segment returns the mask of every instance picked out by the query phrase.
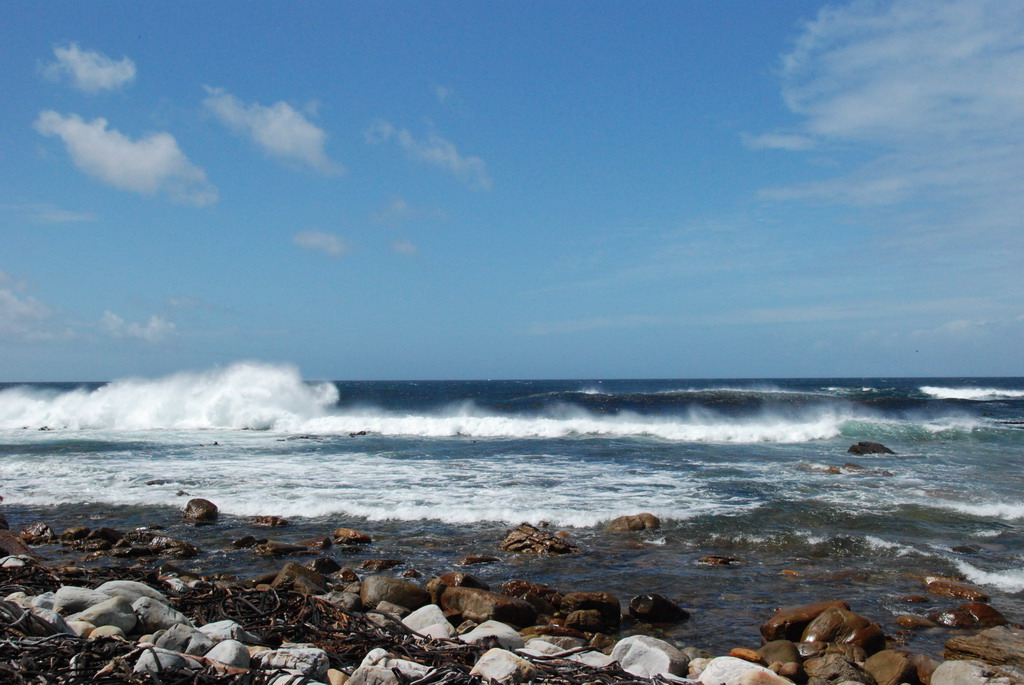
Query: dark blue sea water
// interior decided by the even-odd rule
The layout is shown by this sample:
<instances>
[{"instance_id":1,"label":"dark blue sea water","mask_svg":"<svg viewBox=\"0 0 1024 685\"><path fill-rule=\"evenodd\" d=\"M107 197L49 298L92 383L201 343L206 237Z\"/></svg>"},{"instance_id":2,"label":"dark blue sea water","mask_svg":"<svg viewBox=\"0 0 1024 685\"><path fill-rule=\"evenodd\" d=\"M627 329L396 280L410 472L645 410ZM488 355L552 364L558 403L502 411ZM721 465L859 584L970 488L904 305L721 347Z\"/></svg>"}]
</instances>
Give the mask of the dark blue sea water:
<instances>
[{"instance_id":1,"label":"dark blue sea water","mask_svg":"<svg viewBox=\"0 0 1024 685\"><path fill-rule=\"evenodd\" d=\"M455 560L470 552L496 555L501 561L470 570L491 584L522 577L567 589L609 590L624 600L645 591L671 595L692 611L692 619L667 634L678 642L719 649L758 645L757 627L777 605L841 597L913 648L938 654L950 630L900 633L895 617L955 607L957 601L933 596L925 604L907 604L899 597L925 594L921 576L958 575L984 588L1010 621L1024 622L1024 378L738 379L384 382L306 382L292 367L251 363L205 372L98 384L0 385L0 508L13 528L44 520L58 530L76 524L122 527L157 524L207 550L189 566L253 576L282 563L223 547L251 529L248 517L268 513L288 518L293 525L261 534L289 542L349 526L371 533L375 544L357 552L333 552L342 564L355 567L365 558L394 557L427 575L452 570ZM524 521L568 531L584 552L569 558L517 557L497 549L506 529ZM206 497L221 507L221 523L196 529L181 522L180 509L189 497ZM603 526L617 515L650 512L662 519L661 529L612 535ZM862 439L884 443L897 454L853 456L846 449ZM738 558L734 565L720 569L696 562L706 554ZM40 550L58 562L63 550L55 546Z\"/></svg>"}]
</instances>

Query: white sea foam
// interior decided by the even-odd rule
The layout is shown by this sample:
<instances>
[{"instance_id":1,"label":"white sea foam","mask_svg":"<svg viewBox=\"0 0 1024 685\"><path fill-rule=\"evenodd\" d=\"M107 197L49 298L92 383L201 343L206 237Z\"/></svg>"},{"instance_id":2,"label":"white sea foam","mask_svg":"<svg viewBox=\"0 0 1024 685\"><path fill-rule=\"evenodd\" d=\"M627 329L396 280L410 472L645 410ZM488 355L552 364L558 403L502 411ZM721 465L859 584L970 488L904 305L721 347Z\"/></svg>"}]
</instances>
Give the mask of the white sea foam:
<instances>
[{"instance_id":1,"label":"white sea foam","mask_svg":"<svg viewBox=\"0 0 1024 685\"><path fill-rule=\"evenodd\" d=\"M1024 398L1024 390L974 387L957 387L921 386L920 392L938 399L949 399L987 401Z\"/></svg>"},{"instance_id":2,"label":"white sea foam","mask_svg":"<svg viewBox=\"0 0 1024 685\"><path fill-rule=\"evenodd\" d=\"M979 504L971 504L959 502L938 502L939 505L968 515L986 518L999 518L1005 520L1015 520L1024 519L1024 503L995 502Z\"/></svg>"},{"instance_id":3,"label":"white sea foam","mask_svg":"<svg viewBox=\"0 0 1024 685\"><path fill-rule=\"evenodd\" d=\"M956 564L961 573L971 582L978 584L997 588L1002 591L1013 593L1024 591L1024 571L1016 569L1001 571L986 571L962 560L956 560Z\"/></svg>"},{"instance_id":4,"label":"white sea foam","mask_svg":"<svg viewBox=\"0 0 1024 685\"><path fill-rule=\"evenodd\" d=\"M864 540L868 547L877 550L884 550L893 552L898 556L904 556L919 552L915 548L902 544L880 538L870 535L865 535Z\"/></svg>"}]
</instances>

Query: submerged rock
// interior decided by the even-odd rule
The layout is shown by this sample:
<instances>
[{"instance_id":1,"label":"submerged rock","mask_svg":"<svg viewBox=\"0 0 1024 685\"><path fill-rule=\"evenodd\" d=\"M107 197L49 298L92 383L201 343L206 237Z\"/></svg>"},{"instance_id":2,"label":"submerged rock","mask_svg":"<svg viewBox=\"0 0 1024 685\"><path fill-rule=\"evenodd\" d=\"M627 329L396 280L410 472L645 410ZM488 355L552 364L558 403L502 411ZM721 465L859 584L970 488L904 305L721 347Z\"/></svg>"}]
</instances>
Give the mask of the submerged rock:
<instances>
[{"instance_id":1,"label":"submerged rock","mask_svg":"<svg viewBox=\"0 0 1024 685\"><path fill-rule=\"evenodd\" d=\"M209 523L217 520L219 514L219 510L217 506L209 500L201 498L195 498L188 501L183 511L183 518L186 520L201 523Z\"/></svg>"},{"instance_id":2,"label":"submerged rock","mask_svg":"<svg viewBox=\"0 0 1024 685\"><path fill-rule=\"evenodd\" d=\"M848 447L847 453L858 455L877 454L896 454L893 450L880 443L868 441L862 441Z\"/></svg>"},{"instance_id":3,"label":"submerged rock","mask_svg":"<svg viewBox=\"0 0 1024 685\"><path fill-rule=\"evenodd\" d=\"M543 554L558 555L575 553L579 551L579 547L563 538L544 532L529 524L524 523L515 529L510 531L500 545L502 550L528 554Z\"/></svg>"},{"instance_id":4,"label":"submerged rock","mask_svg":"<svg viewBox=\"0 0 1024 685\"><path fill-rule=\"evenodd\" d=\"M670 599L660 594L650 593L634 597L630 602L628 609L630 615L636 620L657 623L667 623L686 620L690 616L687 612Z\"/></svg>"},{"instance_id":5,"label":"submerged rock","mask_svg":"<svg viewBox=\"0 0 1024 685\"><path fill-rule=\"evenodd\" d=\"M614 519L607 525L606 530L610 532L628 532L660 528L660 520L652 514L648 513L640 513L642 514L620 516Z\"/></svg>"}]
</instances>

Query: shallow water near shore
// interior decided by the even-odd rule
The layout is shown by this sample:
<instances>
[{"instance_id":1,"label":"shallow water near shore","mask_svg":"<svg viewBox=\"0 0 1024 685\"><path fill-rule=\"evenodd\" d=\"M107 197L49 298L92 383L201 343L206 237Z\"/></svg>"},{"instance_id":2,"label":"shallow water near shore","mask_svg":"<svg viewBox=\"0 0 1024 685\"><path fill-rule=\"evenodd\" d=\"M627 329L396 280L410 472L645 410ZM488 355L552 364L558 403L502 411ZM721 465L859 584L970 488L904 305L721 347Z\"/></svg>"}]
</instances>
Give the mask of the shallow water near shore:
<instances>
[{"instance_id":1,"label":"shallow water near shore","mask_svg":"<svg viewBox=\"0 0 1024 685\"><path fill-rule=\"evenodd\" d=\"M182 567L247 577L278 568L283 562L224 547L247 532L288 543L352 526L373 536L374 545L326 552L353 569L368 558L396 558L427 576L453 569L456 560L469 553L494 554L500 561L466 569L491 584L521 577L564 589L611 591L624 602L645 591L667 594L692 612L690 621L665 630L671 639L717 651L759 644L758 627L776 606L842 598L914 649L938 656L951 630L900 632L895 616L954 608L959 602L929 594L927 603L902 603L905 595L925 595L921 575L962 575L991 594L992 604L1013 622L1024 622L1024 429L1024 379L869 379L308 383L290 366L240 364L204 373L100 384L0 385L0 508L14 531L40 520L60 531L73 524L126 529L153 524L206 550ZM524 521L568 531L584 551L568 558L508 555L497 548L507 529ZM206 497L221 507L220 522L198 528L182 523L180 509L189 497ZM662 528L636 533L604 533L610 518L644 511L658 515ZM898 453L852 456L846 448L862 439L882 442ZM292 525L274 529L252 528L251 515L283 515ZM707 554L737 558L731 566L715 568L696 561ZM59 545L39 548L52 562L65 558Z\"/></svg>"}]
</instances>

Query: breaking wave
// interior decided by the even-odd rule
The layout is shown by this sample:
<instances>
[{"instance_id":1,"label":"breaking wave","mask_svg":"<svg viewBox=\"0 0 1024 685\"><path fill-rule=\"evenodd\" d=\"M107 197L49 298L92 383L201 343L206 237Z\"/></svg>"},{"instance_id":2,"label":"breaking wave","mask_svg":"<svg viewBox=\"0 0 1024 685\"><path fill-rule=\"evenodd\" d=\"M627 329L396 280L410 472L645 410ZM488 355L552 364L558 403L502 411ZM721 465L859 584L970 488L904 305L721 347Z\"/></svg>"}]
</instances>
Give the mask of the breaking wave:
<instances>
[{"instance_id":1,"label":"breaking wave","mask_svg":"<svg viewBox=\"0 0 1024 685\"><path fill-rule=\"evenodd\" d=\"M939 399L965 400L976 401L986 401L1024 399L1024 390L1003 389L997 388L965 387L961 388L932 386L921 386L920 391L924 394Z\"/></svg>"}]
</instances>

